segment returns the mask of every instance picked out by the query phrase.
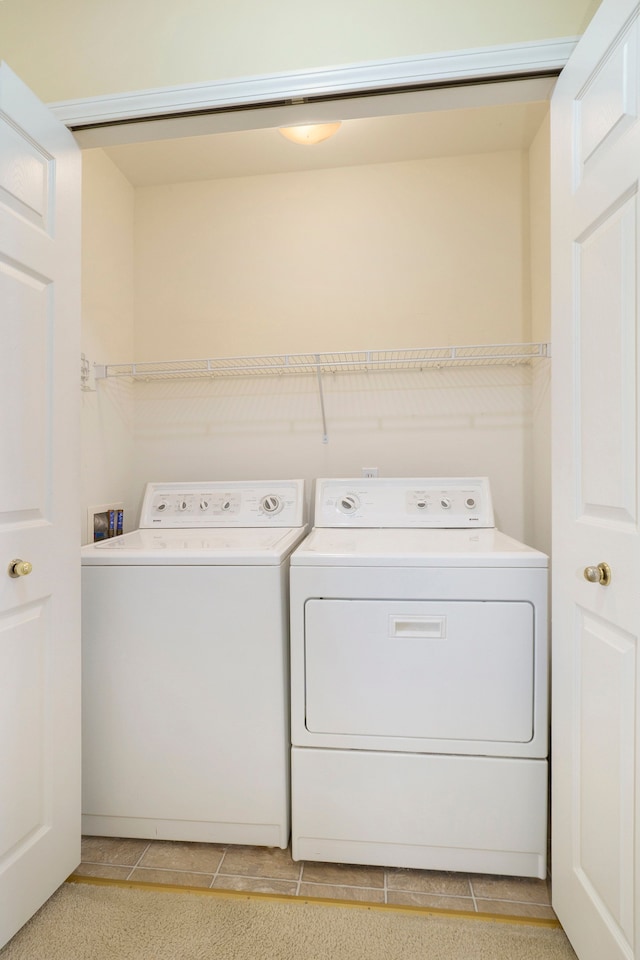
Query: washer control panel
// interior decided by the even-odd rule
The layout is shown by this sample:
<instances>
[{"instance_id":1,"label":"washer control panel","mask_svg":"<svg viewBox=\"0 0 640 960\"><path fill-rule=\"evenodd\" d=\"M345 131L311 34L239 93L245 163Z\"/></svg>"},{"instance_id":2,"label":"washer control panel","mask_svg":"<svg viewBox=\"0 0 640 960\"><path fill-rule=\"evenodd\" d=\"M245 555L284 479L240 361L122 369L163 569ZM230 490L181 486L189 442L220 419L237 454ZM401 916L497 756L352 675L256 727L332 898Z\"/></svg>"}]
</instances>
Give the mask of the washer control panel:
<instances>
[{"instance_id":1,"label":"washer control panel","mask_svg":"<svg viewBox=\"0 0 640 960\"><path fill-rule=\"evenodd\" d=\"M287 481L220 481L176 483L148 483L145 490L140 522L140 528L197 528L220 527L296 527L304 525L304 482L300 480Z\"/></svg>"},{"instance_id":2,"label":"washer control panel","mask_svg":"<svg viewBox=\"0 0 640 960\"><path fill-rule=\"evenodd\" d=\"M314 525L318 527L379 527L402 528L410 527L443 528L494 527L494 518L488 478L437 478L382 478L320 479L316 481L316 491Z\"/></svg>"}]
</instances>

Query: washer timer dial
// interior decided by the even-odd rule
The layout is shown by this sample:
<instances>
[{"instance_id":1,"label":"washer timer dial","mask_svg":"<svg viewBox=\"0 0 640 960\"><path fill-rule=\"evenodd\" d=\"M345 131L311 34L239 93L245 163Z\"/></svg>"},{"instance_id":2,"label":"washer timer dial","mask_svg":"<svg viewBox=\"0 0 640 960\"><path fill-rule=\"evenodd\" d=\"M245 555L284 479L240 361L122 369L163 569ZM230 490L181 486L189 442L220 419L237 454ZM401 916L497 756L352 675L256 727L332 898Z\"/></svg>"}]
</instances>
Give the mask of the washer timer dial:
<instances>
[{"instance_id":1,"label":"washer timer dial","mask_svg":"<svg viewBox=\"0 0 640 960\"><path fill-rule=\"evenodd\" d=\"M345 515L352 515L357 511L360 505L360 499L354 494L348 493L337 500L337 509Z\"/></svg>"},{"instance_id":2,"label":"washer timer dial","mask_svg":"<svg viewBox=\"0 0 640 960\"><path fill-rule=\"evenodd\" d=\"M272 494L268 494L262 498L260 505L263 512L271 516L276 515L283 509L283 503L279 496Z\"/></svg>"}]
</instances>

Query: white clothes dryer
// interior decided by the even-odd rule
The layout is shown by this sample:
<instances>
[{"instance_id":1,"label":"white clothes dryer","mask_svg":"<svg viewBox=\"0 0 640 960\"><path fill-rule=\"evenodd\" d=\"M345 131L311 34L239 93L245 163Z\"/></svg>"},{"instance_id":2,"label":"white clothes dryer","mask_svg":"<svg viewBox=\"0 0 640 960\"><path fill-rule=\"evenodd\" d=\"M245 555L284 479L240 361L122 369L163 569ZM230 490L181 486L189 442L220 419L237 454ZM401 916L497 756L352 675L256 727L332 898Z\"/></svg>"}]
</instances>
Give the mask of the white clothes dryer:
<instances>
[{"instance_id":1,"label":"white clothes dryer","mask_svg":"<svg viewBox=\"0 0 640 960\"><path fill-rule=\"evenodd\" d=\"M546 877L548 762L547 556L495 530L489 483L484 478L320 479L316 481L315 528L291 556L292 850L295 859Z\"/></svg>"},{"instance_id":2,"label":"white clothes dryer","mask_svg":"<svg viewBox=\"0 0 640 960\"><path fill-rule=\"evenodd\" d=\"M288 618L288 556L305 534L303 481L151 483L146 486L139 530L82 548L83 650L83 832L95 835L265 845L287 847L290 829Z\"/></svg>"}]
</instances>

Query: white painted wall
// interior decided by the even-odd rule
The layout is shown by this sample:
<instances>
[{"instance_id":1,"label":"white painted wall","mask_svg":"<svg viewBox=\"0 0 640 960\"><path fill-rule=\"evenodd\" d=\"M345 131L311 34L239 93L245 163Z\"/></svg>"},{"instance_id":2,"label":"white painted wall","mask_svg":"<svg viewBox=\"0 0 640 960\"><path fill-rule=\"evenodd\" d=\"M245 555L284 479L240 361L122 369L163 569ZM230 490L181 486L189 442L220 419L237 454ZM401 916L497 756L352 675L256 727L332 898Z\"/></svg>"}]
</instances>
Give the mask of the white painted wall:
<instances>
[{"instance_id":1,"label":"white painted wall","mask_svg":"<svg viewBox=\"0 0 640 960\"><path fill-rule=\"evenodd\" d=\"M482 0L458 0L455 4L436 0L326 0L234 0L154 0L153 4L118 0L3 0L0 4L0 55L44 101L55 101L237 77L277 73L479 47L581 35L600 0Z\"/></svg>"},{"instance_id":2,"label":"white painted wall","mask_svg":"<svg viewBox=\"0 0 640 960\"><path fill-rule=\"evenodd\" d=\"M134 189L101 150L83 152L82 350L91 363L133 359L133 295L134 259L133 255ZM101 382L97 389L82 394L81 517L84 543L89 539L86 527L87 506L123 501L129 527L136 523L133 494L133 393L131 385L117 381Z\"/></svg>"}]
</instances>

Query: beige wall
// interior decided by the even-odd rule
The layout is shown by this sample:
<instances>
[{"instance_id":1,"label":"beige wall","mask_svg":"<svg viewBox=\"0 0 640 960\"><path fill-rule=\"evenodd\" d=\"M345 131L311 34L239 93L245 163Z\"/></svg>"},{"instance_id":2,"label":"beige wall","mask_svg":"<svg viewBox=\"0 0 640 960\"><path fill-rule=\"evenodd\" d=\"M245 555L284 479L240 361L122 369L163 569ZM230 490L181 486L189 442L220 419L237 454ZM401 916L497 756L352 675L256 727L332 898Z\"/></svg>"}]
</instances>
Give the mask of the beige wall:
<instances>
[{"instance_id":1,"label":"beige wall","mask_svg":"<svg viewBox=\"0 0 640 960\"><path fill-rule=\"evenodd\" d=\"M531 440L531 369L523 367L477 367L442 370L336 375L323 378L329 442L324 444L317 382L314 376L136 384L136 490L139 498L148 479L245 479L301 477L310 483L317 477L360 476L362 466L377 466L381 476L489 475L500 527L517 538L531 539L531 505L523 498L523 483Z\"/></svg>"},{"instance_id":2,"label":"beige wall","mask_svg":"<svg viewBox=\"0 0 640 960\"><path fill-rule=\"evenodd\" d=\"M136 191L136 359L147 360L249 354L358 350L522 341L529 338L527 154L508 152L143 188Z\"/></svg>"},{"instance_id":3,"label":"beige wall","mask_svg":"<svg viewBox=\"0 0 640 960\"><path fill-rule=\"evenodd\" d=\"M547 39L582 34L600 0L457 0L456 4L433 0L250 0L136 0L0 0L0 58L6 61L42 99L48 102L237 77L270 74L440 52Z\"/></svg>"},{"instance_id":4,"label":"beige wall","mask_svg":"<svg viewBox=\"0 0 640 960\"><path fill-rule=\"evenodd\" d=\"M550 337L550 156L550 137L549 118L547 117L529 151L530 187L531 261L531 298L532 338L536 341L548 341ZM537 363L533 371L532 390L532 442L525 477L524 492L532 507L532 543L548 554L551 550L551 395L550 391L551 359Z\"/></svg>"},{"instance_id":5,"label":"beige wall","mask_svg":"<svg viewBox=\"0 0 640 960\"><path fill-rule=\"evenodd\" d=\"M133 351L133 252L134 190L100 149L83 153L82 350L89 361L102 363L131 359ZM131 386L117 381L101 382L97 389L82 393L82 451L81 520L86 542L86 507L116 501L124 501L129 525L134 524L133 475L133 396Z\"/></svg>"},{"instance_id":6,"label":"beige wall","mask_svg":"<svg viewBox=\"0 0 640 960\"><path fill-rule=\"evenodd\" d=\"M529 152L530 172L530 196L529 201L531 229L531 262L532 293L531 300L532 334L534 339L544 341L550 338L550 283L551 279L550 268L550 131L549 116L548 114L532 144Z\"/></svg>"},{"instance_id":7,"label":"beige wall","mask_svg":"<svg viewBox=\"0 0 640 960\"><path fill-rule=\"evenodd\" d=\"M136 359L389 346L528 340L532 326L544 330L545 241L543 207L537 206L546 188L547 147L544 130L529 156L515 152L338 170L134 190L101 151L85 153L84 350L96 362L125 361ZM318 388L314 376L126 385L119 381L100 382L96 393L84 395L84 503L125 499L131 526L136 520L144 484L148 479L315 477L359 474L362 466L378 466L381 475L478 474L490 476L499 525L514 536L544 547L544 501L545 465L548 412L536 402L536 373L529 368L493 367L325 377L324 382L329 441L323 444ZM539 266L530 272L529 254Z\"/></svg>"},{"instance_id":8,"label":"beige wall","mask_svg":"<svg viewBox=\"0 0 640 960\"><path fill-rule=\"evenodd\" d=\"M136 193L136 358L143 360L269 353L412 347L527 340L530 332L528 155L510 150L502 153L138 189ZM531 369L483 368L327 376L323 379L329 439L323 443L319 396L315 376L135 385L136 487L139 497L147 479L301 477L310 482L318 476L358 476L363 466L378 466L381 476L481 474L491 477L500 525L514 536L531 539L532 509L522 492L531 447Z\"/></svg>"}]
</instances>

